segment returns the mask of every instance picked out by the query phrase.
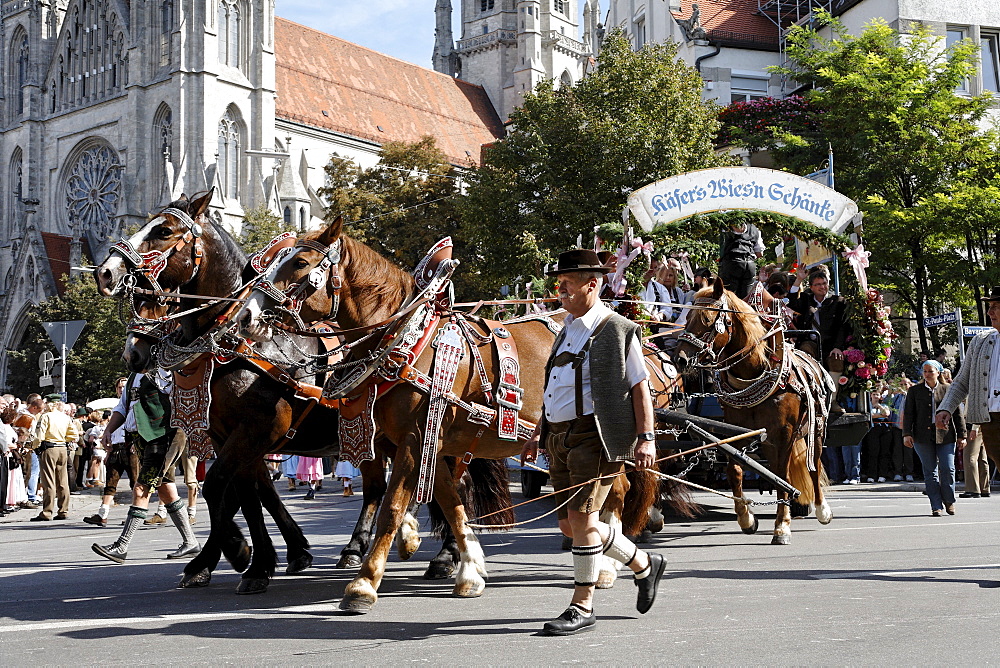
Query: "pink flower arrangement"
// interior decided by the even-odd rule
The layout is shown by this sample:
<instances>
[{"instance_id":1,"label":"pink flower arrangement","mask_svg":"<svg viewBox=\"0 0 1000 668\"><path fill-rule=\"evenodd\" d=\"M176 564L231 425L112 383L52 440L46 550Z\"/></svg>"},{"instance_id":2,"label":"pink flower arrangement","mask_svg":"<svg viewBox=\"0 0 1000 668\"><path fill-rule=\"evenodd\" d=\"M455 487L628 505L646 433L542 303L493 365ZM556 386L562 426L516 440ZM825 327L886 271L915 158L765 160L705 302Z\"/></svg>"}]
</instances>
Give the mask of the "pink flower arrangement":
<instances>
[{"instance_id":1,"label":"pink flower arrangement","mask_svg":"<svg viewBox=\"0 0 1000 668\"><path fill-rule=\"evenodd\" d=\"M864 352L856 348L848 348L844 353L844 358L847 363L855 364L863 361L865 358Z\"/></svg>"},{"instance_id":2,"label":"pink flower arrangement","mask_svg":"<svg viewBox=\"0 0 1000 668\"><path fill-rule=\"evenodd\" d=\"M871 378L872 372L872 367L868 366L858 368L855 372L855 375L859 378L865 380Z\"/></svg>"}]
</instances>

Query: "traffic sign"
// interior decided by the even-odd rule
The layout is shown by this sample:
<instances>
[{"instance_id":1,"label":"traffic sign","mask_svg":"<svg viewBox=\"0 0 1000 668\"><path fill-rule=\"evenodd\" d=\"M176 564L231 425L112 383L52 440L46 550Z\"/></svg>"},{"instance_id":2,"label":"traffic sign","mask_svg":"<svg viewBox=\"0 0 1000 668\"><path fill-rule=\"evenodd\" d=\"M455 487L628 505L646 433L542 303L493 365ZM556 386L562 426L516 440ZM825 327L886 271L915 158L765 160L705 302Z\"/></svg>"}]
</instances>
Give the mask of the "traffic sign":
<instances>
[{"instance_id":1,"label":"traffic sign","mask_svg":"<svg viewBox=\"0 0 1000 668\"><path fill-rule=\"evenodd\" d=\"M67 350L72 348L87 323L85 320L42 322L42 325L55 345L56 349L60 351L64 345Z\"/></svg>"},{"instance_id":2,"label":"traffic sign","mask_svg":"<svg viewBox=\"0 0 1000 668\"><path fill-rule=\"evenodd\" d=\"M53 385L53 380L51 375L46 374L39 377L39 387L47 387Z\"/></svg>"},{"instance_id":3,"label":"traffic sign","mask_svg":"<svg viewBox=\"0 0 1000 668\"><path fill-rule=\"evenodd\" d=\"M39 368L43 373L43 375L48 375L55 362L55 356L51 351L45 350L39 355L38 364Z\"/></svg>"},{"instance_id":4,"label":"traffic sign","mask_svg":"<svg viewBox=\"0 0 1000 668\"><path fill-rule=\"evenodd\" d=\"M972 337L984 332L994 331L995 328L990 326L964 326L963 329L963 335L966 337Z\"/></svg>"},{"instance_id":5,"label":"traffic sign","mask_svg":"<svg viewBox=\"0 0 1000 668\"><path fill-rule=\"evenodd\" d=\"M923 324L925 328L940 326L942 325L956 323L958 320L958 315L954 312L950 312L948 313L944 313L937 315L925 317L923 320Z\"/></svg>"}]
</instances>

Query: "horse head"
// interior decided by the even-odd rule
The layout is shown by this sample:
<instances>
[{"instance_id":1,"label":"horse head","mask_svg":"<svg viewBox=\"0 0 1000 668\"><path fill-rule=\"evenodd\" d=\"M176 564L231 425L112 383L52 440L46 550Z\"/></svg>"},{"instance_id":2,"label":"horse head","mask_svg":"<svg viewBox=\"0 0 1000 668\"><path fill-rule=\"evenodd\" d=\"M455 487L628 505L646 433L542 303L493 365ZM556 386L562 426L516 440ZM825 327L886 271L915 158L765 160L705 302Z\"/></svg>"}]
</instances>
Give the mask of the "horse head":
<instances>
[{"instance_id":1,"label":"horse head","mask_svg":"<svg viewBox=\"0 0 1000 668\"><path fill-rule=\"evenodd\" d=\"M260 341L271 339L271 330L264 315L280 312L282 319L291 319L290 324L302 327L307 323L335 319L338 313L342 283L340 268L343 245L342 235L343 223L342 217L338 217L325 229L310 233L299 239L290 253L275 261L263 276L258 280L252 293L235 317L241 335L253 340Z\"/></svg>"},{"instance_id":2,"label":"horse head","mask_svg":"<svg viewBox=\"0 0 1000 668\"><path fill-rule=\"evenodd\" d=\"M684 332L679 336L675 355L675 362L678 369L683 372L695 367L709 367L716 363L722 351L730 341L732 320L729 312L732 293L726 290L722 279L717 277L713 285L700 290L694 297L693 304L703 308L693 309L689 314Z\"/></svg>"},{"instance_id":3,"label":"horse head","mask_svg":"<svg viewBox=\"0 0 1000 668\"><path fill-rule=\"evenodd\" d=\"M107 258L98 267L95 274L99 293L105 296L124 297L128 286L155 293L172 291L196 280L205 251L203 237L206 229L211 229L204 219L213 195L211 190L188 200L184 195L156 214L135 234L113 245ZM122 358L130 371L141 372L148 371L153 363L152 346L165 332L160 321L169 311L169 306L161 295L132 293L130 307L133 317L128 327Z\"/></svg>"}]
</instances>

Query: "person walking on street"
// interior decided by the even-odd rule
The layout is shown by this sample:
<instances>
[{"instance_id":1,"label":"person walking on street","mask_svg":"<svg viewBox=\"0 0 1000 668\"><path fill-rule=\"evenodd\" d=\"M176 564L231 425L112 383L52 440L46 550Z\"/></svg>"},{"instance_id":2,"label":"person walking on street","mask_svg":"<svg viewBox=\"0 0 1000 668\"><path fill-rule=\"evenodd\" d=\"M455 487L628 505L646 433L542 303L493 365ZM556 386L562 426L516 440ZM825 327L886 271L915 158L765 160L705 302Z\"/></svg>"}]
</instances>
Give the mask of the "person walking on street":
<instances>
[{"instance_id":1,"label":"person walking on street","mask_svg":"<svg viewBox=\"0 0 1000 668\"><path fill-rule=\"evenodd\" d=\"M614 313L599 300L606 271L593 251L580 249L561 253L556 269L547 273L557 278L559 299L569 314L547 362L542 417L522 451L522 462L534 462L540 442L550 456L550 476L560 504L559 525L564 535L571 537L575 584L570 606L557 618L545 624L542 632L548 635L567 635L594 629L597 621L593 606L593 596L602 552L633 570L638 591L636 608L644 615L653 605L666 562L660 554L647 554L613 527L598 520L598 515L612 485L614 475L623 472L626 460L633 460L638 471L653 466L656 451L652 406L637 325Z\"/></svg>"},{"instance_id":2,"label":"person walking on street","mask_svg":"<svg viewBox=\"0 0 1000 668\"><path fill-rule=\"evenodd\" d=\"M131 440L142 465L133 489L133 499L121 534L116 541L108 545L92 544L95 553L117 563L124 563L130 542L146 517L152 491L156 489L182 539L182 543L175 551L168 554L166 558L181 558L199 553L201 549L184 510L185 502L179 498L173 479L173 468L186 445L186 439L181 431L168 427L170 420L170 377L166 372L159 371L149 374L133 374L130 378L102 438L105 448L111 447L112 433L122 425L126 429L126 446Z\"/></svg>"},{"instance_id":3,"label":"person walking on street","mask_svg":"<svg viewBox=\"0 0 1000 668\"><path fill-rule=\"evenodd\" d=\"M966 446L962 449L965 478L964 483L964 491L958 498L987 498L991 496L989 463L986 451L983 445L982 433L977 425L972 425L969 430Z\"/></svg>"},{"instance_id":4,"label":"person walking on street","mask_svg":"<svg viewBox=\"0 0 1000 668\"><path fill-rule=\"evenodd\" d=\"M960 369L938 409L937 418L939 426L947 423L964 400L969 423L977 425L988 457L1000 468L1000 286L994 286L989 296L981 299L988 304L987 314L995 331L981 333L972 339Z\"/></svg>"},{"instance_id":5,"label":"person walking on street","mask_svg":"<svg viewBox=\"0 0 1000 668\"><path fill-rule=\"evenodd\" d=\"M47 410L35 422L32 449L38 454L40 471L39 479L44 501L42 511L30 521L51 521L58 500L58 512L53 516L57 520L65 520L68 516L70 493L68 470L68 444L76 442L79 436L75 421L64 412L61 394L48 394L46 398Z\"/></svg>"},{"instance_id":6,"label":"person walking on street","mask_svg":"<svg viewBox=\"0 0 1000 668\"><path fill-rule=\"evenodd\" d=\"M924 475L926 492L932 508L932 516L940 517L945 510L949 515L955 515L955 455L956 443L963 448L966 434L965 420L957 411L945 425L935 424L935 417L949 387L939 380L941 365L932 359L923 363L923 382L915 385L908 390L904 411L904 445L915 449L920 460Z\"/></svg>"}]
</instances>

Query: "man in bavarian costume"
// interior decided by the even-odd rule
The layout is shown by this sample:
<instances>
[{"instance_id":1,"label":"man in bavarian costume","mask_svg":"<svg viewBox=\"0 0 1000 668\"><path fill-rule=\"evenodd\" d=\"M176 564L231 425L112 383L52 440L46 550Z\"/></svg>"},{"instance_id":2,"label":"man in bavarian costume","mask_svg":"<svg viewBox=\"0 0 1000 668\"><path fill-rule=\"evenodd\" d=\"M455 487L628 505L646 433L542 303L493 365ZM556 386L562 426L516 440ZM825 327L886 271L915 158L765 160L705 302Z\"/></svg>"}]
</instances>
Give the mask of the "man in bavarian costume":
<instances>
[{"instance_id":1,"label":"man in bavarian costume","mask_svg":"<svg viewBox=\"0 0 1000 668\"><path fill-rule=\"evenodd\" d=\"M186 442L183 432L168 427L170 419L170 392L172 388L169 373L158 371L150 374L132 374L102 436L104 448L111 448L113 432L124 424L126 436L125 447L133 446L140 462L140 469L133 490L133 501L126 518L122 533L116 541L106 546L92 544L93 552L118 563L124 563L130 541L146 517L152 489L156 489L183 541L178 549L168 554L166 558L179 558L200 553L200 547L184 511L185 502L179 498L173 479L173 470Z\"/></svg>"},{"instance_id":2,"label":"man in bavarian costume","mask_svg":"<svg viewBox=\"0 0 1000 668\"><path fill-rule=\"evenodd\" d=\"M981 299L988 305L987 312L994 330L978 334L969 344L968 350L959 372L952 382L936 413L937 426L940 430L946 427L961 402L966 401L966 423L977 425L982 434L983 444L990 459L1000 466L1000 286L994 286L989 296Z\"/></svg>"},{"instance_id":3,"label":"man in bavarian costume","mask_svg":"<svg viewBox=\"0 0 1000 668\"><path fill-rule=\"evenodd\" d=\"M532 437L525 443L522 460L534 461L540 441L550 457L550 476L560 503L569 502L559 510L561 531L572 538L575 587L570 607L556 619L545 624L543 632L550 635L565 635L593 629L596 623L592 602L602 552L634 570L638 590L637 608L641 614L650 610L666 565L662 555L645 553L614 528L599 521L598 515L614 480L611 476L624 470L625 462L631 460L640 471L652 465L656 456L652 406L637 325L616 314L599 300L606 269L592 250L572 250L560 254L556 269L547 273L557 277L560 301L569 314L556 340L546 368L543 415Z\"/></svg>"}]
</instances>

